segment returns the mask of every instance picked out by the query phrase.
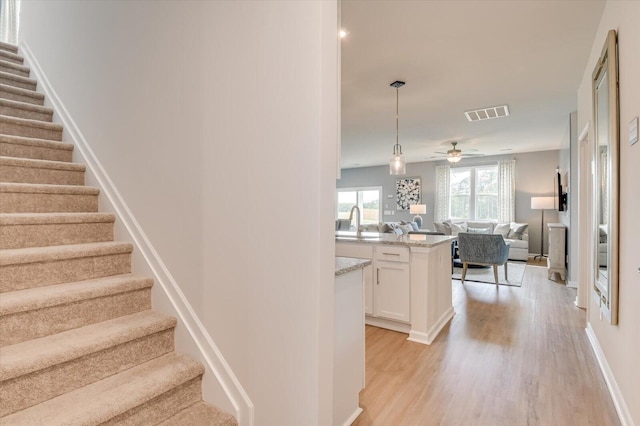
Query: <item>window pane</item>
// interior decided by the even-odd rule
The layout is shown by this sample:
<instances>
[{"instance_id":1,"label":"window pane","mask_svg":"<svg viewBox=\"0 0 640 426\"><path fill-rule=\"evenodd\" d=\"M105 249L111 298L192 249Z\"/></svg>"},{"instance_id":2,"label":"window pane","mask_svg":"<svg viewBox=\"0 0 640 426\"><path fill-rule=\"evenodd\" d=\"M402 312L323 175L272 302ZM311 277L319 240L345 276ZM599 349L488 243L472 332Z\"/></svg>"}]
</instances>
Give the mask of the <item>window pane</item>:
<instances>
[{"instance_id":1,"label":"window pane","mask_svg":"<svg viewBox=\"0 0 640 426\"><path fill-rule=\"evenodd\" d=\"M477 169L476 194L498 194L498 171L496 166L491 168L487 168Z\"/></svg>"},{"instance_id":2,"label":"window pane","mask_svg":"<svg viewBox=\"0 0 640 426\"><path fill-rule=\"evenodd\" d=\"M452 170L450 175L451 195L470 195L471 189L471 170L457 171Z\"/></svg>"},{"instance_id":3,"label":"window pane","mask_svg":"<svg viewBox=\"0 0 640 426\"><path fill-rule=\"evenodd\" d=\"M470 207L469 203L470 197L467 195L451 195L451 215L452 219L466 219L470 218Z\"/></svg>"},{"instance_id":4,"label":"window pane","mask_svg":"<svg viewBox=\"0 0 640 426\"><path fill-rule=\"evenodd\" d=\"M359 191L360 207L362 211L363 216L362 221L363 224L377 224L380 220L380 192L377 190L368 190L366 191Z\"/></svg>"},{"instance_id":5,"label":"window pane","mask_svg":"<svg viewBox=\"0 0 640 426\"><path fill-rule=\"evenodd\" d=\"M342 191L338 192L337 213L337 219L348 219L350 211L353 206L357 204L357 191Z\"/></svg>"},{"instance_id":6,"label":"window pane","mask_svg":"<svg viewBox=\"0 0 640 426\"><path fill-rule=\"evenodd\" d=\"M498 199L497 195L478 195L476 198L476 220L493 220L497 219L498 215Z\"/></svg>"}]
</instances>

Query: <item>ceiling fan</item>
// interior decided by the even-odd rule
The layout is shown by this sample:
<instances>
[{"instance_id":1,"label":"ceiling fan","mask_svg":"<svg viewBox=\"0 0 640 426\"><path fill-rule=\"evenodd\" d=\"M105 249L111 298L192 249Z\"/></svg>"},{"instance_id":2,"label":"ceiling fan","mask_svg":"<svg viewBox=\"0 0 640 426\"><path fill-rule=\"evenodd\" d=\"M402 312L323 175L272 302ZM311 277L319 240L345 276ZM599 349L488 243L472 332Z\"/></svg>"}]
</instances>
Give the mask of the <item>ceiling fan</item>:
<instances>
[{"instance_id":1,"label":"ceiling fan","mask_svg":"<svg viewBox=\"0 0 640 426\"><path fill-rule=\"evenodd\" d=\"M446 155L446 159L450 162L455 163L459 162L462 158L463 154L461 150L456 148L458 142L454 141L450 143L452 144L452 148L446 152L434 152L437 154L443 154L440 156L433 156L430 158L442 158ZM484 154L470 154L469 152L477 151L477 149L470 149L466 150L464 156L467 157L477 157L484 156Z\"/></svg>"}]
</instances>

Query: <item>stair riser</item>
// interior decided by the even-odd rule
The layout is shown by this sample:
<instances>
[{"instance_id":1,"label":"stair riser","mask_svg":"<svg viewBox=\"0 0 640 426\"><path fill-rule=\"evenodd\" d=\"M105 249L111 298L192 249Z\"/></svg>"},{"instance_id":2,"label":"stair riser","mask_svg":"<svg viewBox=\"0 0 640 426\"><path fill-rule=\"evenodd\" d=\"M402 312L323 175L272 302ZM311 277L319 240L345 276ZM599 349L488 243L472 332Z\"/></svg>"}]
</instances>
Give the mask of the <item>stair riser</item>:
<instances>
[{"instance_id":1,"label":"stair riser","mask_svg":"<svg viewBox=\"0 0 640 426\"><path fill-rule=\"evenodd\" d=\"M113 222L97 222L93 223L41 224L7 225L0 227L0 249L7 249L50 246L59 245L79 244L97 242L113 241Z\"/></svg>"},{"instance_id":2,"label":"stair riser","mask_svg":"<svg viewBox=\"0 0 640 426\"><path fill-rule=\"evenodd\" d=\"M46 160L70 162L72 161L73 151L69 150L47 148L47 147L0 142L0 156Z\"/></svg>"},{"instance_id":3,"label":"stair riser","mask_svg":"<svg viewBox=\"0 0 640 426\"><path fill-rule=\"evenodd\" d=\"M29 90L35 91L37 86L36 83L19 81L1 76L0 77L0 84L3 84L11 86Z\"/></svg>"},{"instance_id":4,"label":"stair riser","mask_svg":"<svg viewBox=\"0 0 640 426\"><path fill-rule=\"evenodd\" d=\"M3 115L20 118L29 119L47 122L51 122L53 113L51 112L43 112L30 110L26 109L0 105L0 115Z\"/></svg>"},{"instance_id":5,"label":"stair riser","mask_svg":"<svg viewBox=\"0 0 640 426\"><path fill-rule=\"evenodd\" d=\"M44 98L37 98L21 94L14 93L0 88L0 98L5 99L16 101L23 102L35 105L44 106Z\"/></svg>"},{"instance_id":6,"label":"stair riser","mask_svg":"<svg viewBox=\"0 0 640 426\"><path fill-rule=\"evenodd\" d=\"M146 310L151 309L151 287L143 289L79 301L63 305L49 307L32 311L21 312L16 314L0 317L0 347L6 346L96 323Z\"/></svg>"},{"instance_id":7,"label":"stair riser","mask_svg":"<svg viewBox=\"0 0 640 426\"><path fill-rule=\"evenodd\" d=\"M46 168L40 168L22 167L11 165L3 165L0 168L0 181L4 182L17 183L47 184L66 185L84 185L84 171L66 170L59 170Z\"/></svg>"},{"instance_id":8,"label":"stair riser","mask_svg":"<svg viewBox=\"0 0 640 426\"><path fill-rule=\"evenodd\" d=\"M92 195L61 194L21 193L0 193L0 213L40 213L63 212L98 212L98 195Z\"/></svg>"},{"instance_id":9,"label":"stair riser","mask_svg":"<svg viewBox=\"0 0 640 426\"><path fill-rule=\"evenodd\" d=\"M29 77L30 73L30 72L31 71L22 69L10 67L10 66L0 63L0 72L5 72L24 77Z\"/></svg>"},{"instance_id":10,"label":"stair riser","mask_svg":"<svg viewBox=\"0 0 640 426\"><path fill-rule=\"evenodd\" d=\"M0 50L0 60L3 60L9 62L15 63L21 65L24 63L23 58L15 55L15 53L6 51L7 50Z\"/></svg>"},{"instance_id":11,"label":"stair riser","mask_svg":"<svg viewBox=\"0 0 640 426\"><path fill-rule=\"evenodd\" d=\"M0 416L7 415L102 379L125 370L174 350L174 328L167 330L126 343L105 349L105 350L64 363L55 365L49 368L2 382L0 386L0 398L3 402L0 406Z\"/></svg>"},{"instance_id":12,"label":"stair riser","mask_svg":"<svg viewBox=\"0 0 640 426\"><path fill-rule=\"evenodd\" d=\"M2 122L0 125L0 134L44 139L56 141L62 141L62 129L51 129L25 125Z\"/></svg>"},{"instance_id":13,"label":"stair riser","mask_svg":"<svg viewBox=\"0 0 640 426\"><path fill-rule=\"evenodd\" d=\"M12 53L17 54L18 50L18 48L14 45L3 42L0 42L0 50Z\"/></svg>"},{"instance_id":14,"label":"stair riser","mask_svg":"<svg viewBox=\"0 0 640 426\"><path fill-rule=\"evenodd\" d=\"M202 380L202 376L199 376L139 406L108 421L100 424L103 426L111 425L126 426L143 426L156 424L166 418L199 401L202 400L201 388Z\"/></svg>"},{"instance_id":15,"label":"stair riser","mask_svg":"<svg viewBox=\"0 0 640 426\"><path fill-rule=\"evenodd\" d=\"M119 253L92 257L68 259L56 261L0 266L0 293L10 291L62 283L66 283L127 273L131 273L131 253Z\"/></svg>"}]
</instances>

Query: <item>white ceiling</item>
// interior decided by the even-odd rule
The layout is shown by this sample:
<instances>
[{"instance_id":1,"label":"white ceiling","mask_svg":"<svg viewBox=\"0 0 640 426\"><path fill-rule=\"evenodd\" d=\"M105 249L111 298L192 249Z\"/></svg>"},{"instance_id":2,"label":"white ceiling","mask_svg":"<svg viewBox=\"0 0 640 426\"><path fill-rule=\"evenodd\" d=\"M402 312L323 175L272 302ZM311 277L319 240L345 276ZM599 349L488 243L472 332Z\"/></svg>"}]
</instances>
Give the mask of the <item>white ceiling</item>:
<instances>
[{"instance_id":1,"label":"white ceiling","mask_svg":"<svg viewBox=\"0 0 640 426\"><path fill-rule=\"evenodd\" d=\"M458 148L464 152L469 149L488 155L557 149L566 146L569 114L576 110L576 92L581 80L604 6L604 1L581 0L417 1L342 0L342 27L350 33L342 41L342 168L388 164L395 141L396 90L388 85L398 79L407 83L399 91L399 141L408 162L429 161L435 152L450 149L450 141L460 141ZM463 111L504 104L509 105L510 117L477 122L468 122Z\"/></svg>"}]
</instances>

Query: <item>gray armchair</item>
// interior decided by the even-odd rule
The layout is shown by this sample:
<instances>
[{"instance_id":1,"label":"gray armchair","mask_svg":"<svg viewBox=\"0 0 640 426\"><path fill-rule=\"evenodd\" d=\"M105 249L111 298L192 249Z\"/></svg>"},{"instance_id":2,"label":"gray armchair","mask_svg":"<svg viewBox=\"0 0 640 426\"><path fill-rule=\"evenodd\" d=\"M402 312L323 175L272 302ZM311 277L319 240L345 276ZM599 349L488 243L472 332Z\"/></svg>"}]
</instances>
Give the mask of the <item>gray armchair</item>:
<instances>
[{"instance_id":1,"label":"gray armchair","mask_svg":"<svg viewBox=\"0 0 640 426\"><path fill-rule=\"evenodd\" d=\"M458 251L460 260L463 264L463 269L461 281L464 282L468 266L468 264L476 264L493 266L494 276L496 285L498 285L498 276L497 267L504 264L505 278L507 280L507 261L509 253L509 244L505 242L503 236L499 234L490 234L458 233Z\"/></svg>"}]
</instances>

